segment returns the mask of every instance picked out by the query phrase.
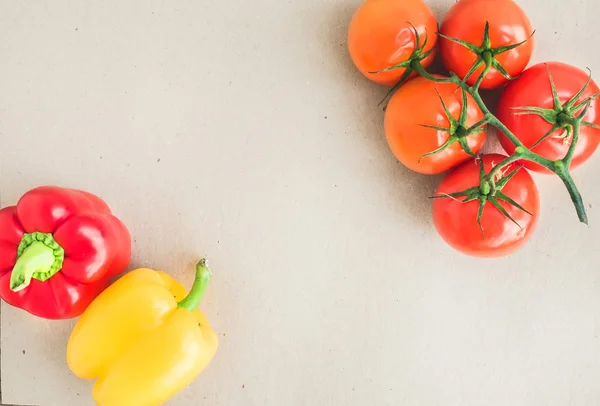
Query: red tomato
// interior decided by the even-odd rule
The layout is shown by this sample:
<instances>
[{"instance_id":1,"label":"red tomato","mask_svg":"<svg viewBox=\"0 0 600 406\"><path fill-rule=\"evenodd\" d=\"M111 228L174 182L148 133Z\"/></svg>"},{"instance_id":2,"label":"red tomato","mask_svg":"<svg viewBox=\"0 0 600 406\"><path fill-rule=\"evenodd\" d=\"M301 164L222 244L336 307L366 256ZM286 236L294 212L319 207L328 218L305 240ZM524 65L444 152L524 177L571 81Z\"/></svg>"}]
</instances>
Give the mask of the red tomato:
<instances>
[{"instance_id":1,"label":"red tomato","mask_svg":"<svg viewBox=\"0 0 600 406\"><path fill-rule=\"evenodd\" d=\"M456 84L448 83L435 83L422 77L418 77L410 80L398 89L391 98L385 113L384 128L387 141L392 152L400 162L412 170L424 174L437 174L447 170L470 158L459 142L455 142L442 151L429 156L422 156L436 150L445 144L451 135L449 131L424 127L423 125L435 126L449 129L451 125L440 100L441 96L451 116L458 121L463 110L463 93ZM467 106L465 120L461 130L453 130L452 135L470 127L484 119L484 115L471 96L467 94ZM485 128L480 128L481 131L464 137L472 153L476 154L481 150L486 137Z\"/></svg>"},{"instance_id":2,"label":"red tomato","mask_svg":"<svg viewBox=\"0 0 600 406\"><path fill-rule=\"evenodd\" d=\"M466 203L461 201L461 197L435 198L433 204L433 218L435 227L442 238L456 250L469 255L479 257L496 257L510 254L518 250L529 240L537 225L539 210L539 193L532 176L522 167L516 173L500 191L528 211L531 215L504 201L498 202L519 225L518 226L504 215L489 201L485 203L480 227L477 221L480 204L477 199ZM438 186L435 196L442 196L462 191L480 185L479 162L472 160L461 165L449 173ZM505 156L498 154L488 154L482 156L485 172L489 173L493 166L503 160ZM507 175L520 166L514 163L502 169L502 174Z\"/></svg>"},{"instance_id":3,"label":"red tomato","mask_svg":"<svg viewBox=\"0 0 600 406\"><path fill-rule=\"evenodd\" d=\"M563 106L584 87L589 77L589 74L573 66L558 62L539 63L526 70L520 77L509 83L502 94L497 109L497 116L520 141L529 148L533 145L552 129L553 125L540 116L535 114L518 115L514 114L520 111L517 107L538 107L552 111L555 107L548 68L553 79L559 100ZM552 161L563 159L572 141L572 133L568 132L567 127L558 129L532 149L532 151ZM580 134L570 167L574 169L589 159L600 143L600 130L587 125L581 125ZM600 125L600 104L595 99L591 104L584 120L595 125ZM590 81L586 89L577 100L576 105L593 95L599 93L600 89L594 81ZM515 146L501 132L497 131L501 144L509 154L514 154ZM523 162L529 169L545 173L551 173L546 168L528 161ZM583 105L580 110L566 115L573 117L582 111Z\"/></svg>"},{"instance_id":4,"label":"red tomato","mask_svg":"<svg viewBox=\"0 0 600 406\"><path fill-rule=\"evenodd\" d=\"M531 23L522 9L513 0L460 0L451 7L440 27L440 33L444 35L462 40L478 46L482 46L485 24L489 21L489 36L492 49L519 43L528 39L533 33ZM464 79L478 58L477 54L458 43L440 37L439 46L443 62L447 69ZM531 37L527 42L511 50L498 54L495 58L506 71L510 75L514 77L525 69L531 58L534 47L534 41ZM487 89L499 87L508 81L497 68L492 68L481 84L481 88ZM483 64L467 80L468 85L473 85L483 71Z\"/></svg>"},{"instance_id":5,"label":"red tomato","mask_svg":"<svg viewBox=\"0 0 600 406\"><path fill-rule=\"evenodd\" d=\"M423 46L426 37L428 37L423 53L430 50L436 46L438 25L433 13L423 0L367 0L356 11L350 23L348 31L348 47L351 58L358 69L363 75L374 82L388 86L396 84L404 73L405 69L401 68L379 73L369 73L379 71L410 59L416 44L413 25L419 35L419 46ZM433 52L422 61L422 66L426 67L430 65L434 58L436 52Z\"/></svg>"}]
</instances>

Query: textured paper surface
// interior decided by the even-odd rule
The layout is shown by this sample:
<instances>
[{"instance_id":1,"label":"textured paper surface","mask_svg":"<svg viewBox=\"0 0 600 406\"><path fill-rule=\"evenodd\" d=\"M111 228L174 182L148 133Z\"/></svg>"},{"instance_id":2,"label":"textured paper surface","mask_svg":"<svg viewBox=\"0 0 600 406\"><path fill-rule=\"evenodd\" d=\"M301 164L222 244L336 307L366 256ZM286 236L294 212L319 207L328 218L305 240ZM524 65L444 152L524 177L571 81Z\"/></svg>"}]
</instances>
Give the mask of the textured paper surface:
<instances>
[{"instance_id":1,"label":"textured paper surface","mask_svg":"<svg viewBox=\"0 0 600 406\"><path fill-rule=\"evenodd\" d=\"M589 209L590 227L580 225L564 188L552 177L536 176L543 197L540 227L528 247L508 259L482 261L453 252L434 234L428 198L439 179L412 174L393 159L383 138L381 109L376 106L386 90L366 81L350 64L345 45L346 26L359 1L115 1L2 1L0 9L0 188L2 205L13 204L28 188L45 183L82 188L101 195L130 228L135 239L133 266L149 266L169 271L189 286L195 260L206 254L215 276L202 307L220 335L220 351L208 370L167 406L210 405L278 406L339 405L420 405L555 406L600 404L600 312L600 189L597 184L600 157L573 173ZM45 406L91 406L91 384L72 377L65 363L65 347L72 322L43 322L2 304L2 395L5 403ZM520 0L538 32L535 62L559 59L600 73L600 54L594 51L600 29L597 23L600 3L589 1ZM430 0L439 17L454 1Z\"/></svg>"}]
</instances>

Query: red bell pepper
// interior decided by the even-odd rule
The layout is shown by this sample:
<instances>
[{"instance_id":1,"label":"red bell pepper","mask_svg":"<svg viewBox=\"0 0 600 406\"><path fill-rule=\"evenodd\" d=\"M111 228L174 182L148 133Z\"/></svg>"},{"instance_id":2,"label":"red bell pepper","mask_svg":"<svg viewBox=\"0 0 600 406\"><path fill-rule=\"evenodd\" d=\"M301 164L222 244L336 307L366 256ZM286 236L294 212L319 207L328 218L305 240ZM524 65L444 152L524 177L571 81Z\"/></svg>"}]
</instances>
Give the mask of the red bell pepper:
<instances>
[{"instance_id":1,"label":"red bell pepper","mask_svg":"<svg viewBox=\"0 0 600 406\"><path fill-rule=\"evenodd\" d=\"M50 186L43 186L31 190L23 195L16 205L0 209L0 297L11 305L22 309L36 316L48 319L66 319L79 316L87 307L110 283L112 278L125 271L129 264L131 253L131 239L129 231L121 221L114 216L106 203L98 197L84 191Z\"/></svg>"}]
</instances>

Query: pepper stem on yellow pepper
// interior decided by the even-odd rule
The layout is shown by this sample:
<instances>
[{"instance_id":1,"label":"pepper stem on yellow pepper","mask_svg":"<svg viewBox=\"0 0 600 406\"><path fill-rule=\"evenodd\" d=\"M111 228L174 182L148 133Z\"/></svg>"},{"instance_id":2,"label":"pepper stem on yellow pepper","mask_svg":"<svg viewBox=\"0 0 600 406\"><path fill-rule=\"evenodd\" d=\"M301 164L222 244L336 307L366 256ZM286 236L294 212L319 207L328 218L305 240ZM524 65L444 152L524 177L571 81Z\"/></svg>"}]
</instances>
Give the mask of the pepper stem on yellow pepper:
<instances>
[{"instance_id":1,"label":"pepper stem on yellow pepper","mask_svg":"<svg viewBox=\"0 0 600 406\"><path fill-rule=\"evenodd\" d=\"M206 291L209 282L212 276L212 274L206 264L206 260L204 258L200 260L196 266L196 276L192 288L186 297L178 303L178 308L186 309L190 311L194 311L198 307L202 300Z\"/></svg>"}]
</instances>

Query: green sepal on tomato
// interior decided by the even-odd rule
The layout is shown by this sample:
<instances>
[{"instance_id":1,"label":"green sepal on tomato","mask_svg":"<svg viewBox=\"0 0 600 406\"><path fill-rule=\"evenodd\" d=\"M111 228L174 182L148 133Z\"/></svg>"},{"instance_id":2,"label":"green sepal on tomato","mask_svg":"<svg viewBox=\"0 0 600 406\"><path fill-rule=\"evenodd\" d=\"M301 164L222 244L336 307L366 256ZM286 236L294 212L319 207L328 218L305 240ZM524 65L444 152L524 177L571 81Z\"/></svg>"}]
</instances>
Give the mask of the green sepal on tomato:
<instances>
[{"instance_id":1,"label":"green sepal on tomato","mask_svg":"<svg viewBox=\"0 0 600 406\"><path fill-rule=\"evenodd\" d=\"M458 251L476 257L498 257L508 255L520 249L531 237L537 226L540 207L539 192L533 179L526 169L516 163L512 163L502 168L494 178L496 190L490 189L485 177L496 165L507 157L500 154L484 154L479 159L466 162L449 172L438 185L433 202L433 219L436 230L445 242Z\"/></svg>"},{"instance_id":2,"label":"green sepal on tomato","mask_svg":"<svg viewBox=\"0 0 600 406\"><path fill-rule=\"evenodd\" d=\"M570 169L575 169L588 160L597 149L600 142L600 104L596 99L600 94L600 88L591 78L589 73L571 65L559 62L538 63L527 69L516 79L508 84L502 93L497 108L497 116L522 143L533 152L552 161L560 160L564 158L573 140L573 121L587 108L580 127L579 135L572 158ZM515 151L515 146L502 132L497 130L499 140L506 152L512 155ZM551 173L547 168L524 159L522 163L529 169L544 173Z\"/></svg>"},{"instance_id":3,"label":"green sepal on tomato","mask_svg":"<svg viewBox=\"0 0 600 406\"><path fill-rule=\"evenodd\" d=\"M392 96L385 112L385 135L391 151L408 168L424 174L447 172L433 197L433 218L437 232L453 248L468 255L480 257L496 257L512 254L528 242L537 226L540 206L538 189L527 168L551 171L559 177L567 189L581 222L587 224L587 215L583 201L569 171L589 159L600 143L600 111L596 99L600 94L598 87L585 72L564 64L552 63L543 76L537 65L525 71L534 50L533 30L530 21L522 8L512 0L457 0L445 17L438 31L432 36L433 15L422 0L366 0L353 17L348 35L350 53L355 66L372 81L392 87L386 97ZM510 156L487 154L477 157L485 140L485 129L490 125L499 130L500 141ZM498 107L498 118L490 112L479 93L479 89L494 89L508 84ZM451 77L433 75L427 71L437 49ZM430 24L424 23L423 16L430 20ZM412 80L413 72L421 76Z\"/></svg>"},{"instance_id":4,"label":"green sepal on tomato","mask_svg":"<svg viewBox=\"0 0 600 406\"><path fill-rule=\"evenodd\" d=\"M356 11L353 16L348 29L347 44L350 56L357 69L367 78L376 83L387 86L392 86L405 79L413 73L410 67L411 60L419 60L423 67L427 67L433 62L436 51L438 24L436 18L427 4L422 0L365 0Z\"/></svg>"},{"instance_id":5,"label":"green sepal on tomato","mask_svg":"<svg viewBox=\"0 0 600 406\"><path fill-rule=\"evenodd\" d=\"M480 151L486 138L484 115L471 96L452 83L435 83L421 76L408 81L395 92L389 101L385 114L384 127L386 139L391 151L398 160L413 171L424 174L440 174L473 157Z\"/></svg>"},{"instance_id":6,"label":"green sepal on tomato","mask_svg":"<svg viewBox=\"0 0 600 406\"><path fill-rule=\"evenodd\" d=\"M487 63L491 64L489 71L481 83L481 88L490 89L502 86L525 69L531 59L534 48L533 30L529 19L521 7L512 0L460 0L451 7L440 26L439 51L444 64L449 71L454 73L472 87L483 72Z\"/></svg>"}]
</instances>

